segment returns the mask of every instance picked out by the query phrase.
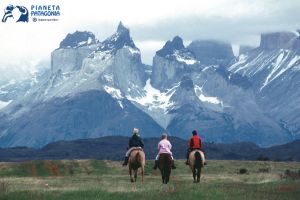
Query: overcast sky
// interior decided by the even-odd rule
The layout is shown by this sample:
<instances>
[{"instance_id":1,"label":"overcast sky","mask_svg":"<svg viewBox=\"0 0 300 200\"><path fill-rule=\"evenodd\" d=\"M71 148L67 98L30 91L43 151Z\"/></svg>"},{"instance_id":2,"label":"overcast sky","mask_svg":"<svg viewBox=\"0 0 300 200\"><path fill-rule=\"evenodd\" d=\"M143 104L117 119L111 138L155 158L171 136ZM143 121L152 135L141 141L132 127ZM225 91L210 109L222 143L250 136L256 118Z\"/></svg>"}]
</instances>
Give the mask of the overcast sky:
<instances>
[{"instance_id":1,"label":"overcast sky","mask_svg":"<svg viewBox=\"0 0 300 200\"><path fill-rule=\"evenodd\" d=\"M50 58L51 51L58 47L60 41L64 38L66 34L78 30L85 30L92 31L98 39L103 40L114 32L120 19L124 25L130 28L131 34L137 46L141 49L143 61L148 64L152 64L152 58L156 50L160 49L167 40L171 39L176 35L181 36L187 45L190 41L197 39L214 39L226 41L236 46L240 44L246 44L256 46L259 44L259 36L261 32L280 31L284 30L289 31L300 29L300 17L299 13L300 5L300 0L287 0L283 1L275 0L146 0L86 0L82 1L70 0L0 0L0 16L2 20L3 10L7 4L23 5L29 8L31 4L57 4L61 6L61 16L59 22L15 23L0 23L0 67L6 67L26 62L28 66L33 65L42 59Z\"/></svg>"}]
</instances>

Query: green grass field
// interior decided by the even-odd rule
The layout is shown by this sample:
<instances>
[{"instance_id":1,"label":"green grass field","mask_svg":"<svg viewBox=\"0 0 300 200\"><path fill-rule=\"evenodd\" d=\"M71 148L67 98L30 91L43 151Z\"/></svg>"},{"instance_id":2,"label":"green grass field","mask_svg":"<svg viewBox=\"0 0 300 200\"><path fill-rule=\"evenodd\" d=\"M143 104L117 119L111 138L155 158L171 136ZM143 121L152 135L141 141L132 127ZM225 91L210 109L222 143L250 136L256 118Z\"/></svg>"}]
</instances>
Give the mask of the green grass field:
<instances>
[{"instance_id":1,"label":"green grass field","mask_svg":"<svg viewBox=\"0 0 300 200\"><path fill-rule=\"evenodd\" d=\"M208 160L208 165L203 169L200 184L193 183L192 176L190 169L185 165L183 160L176 161L177 169L172 171L170 183L166 185L161 184L160 172L152 170L153 161L148 161L146 165L146 174L144 184L138 176L138 183L130 183L127 168L121 167L121 162L90 160L62 160L60 161L35 161L16 163L0 163L0 200L53 200L77 200L116 199L120 200L133 199L150 199L154 200L165 199L182 199L186 200L193 199L258 199L282 200L287 199L300 199L300 180L299 175L300 163L294 162L271 162L237 161ZM244 174L239 173L240 169L245 169L248 171ZM286 176L286 170L289 170L291 175Z\"/></svg>"}]
</instances>

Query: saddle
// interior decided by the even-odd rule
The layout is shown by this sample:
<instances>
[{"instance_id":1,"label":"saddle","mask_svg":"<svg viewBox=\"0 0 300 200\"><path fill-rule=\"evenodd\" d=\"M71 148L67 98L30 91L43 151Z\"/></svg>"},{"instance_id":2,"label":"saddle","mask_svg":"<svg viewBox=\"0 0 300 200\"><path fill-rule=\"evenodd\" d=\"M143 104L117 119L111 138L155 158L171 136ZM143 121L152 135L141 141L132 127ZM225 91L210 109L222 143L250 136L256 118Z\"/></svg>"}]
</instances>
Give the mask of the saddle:
<instances>
[{"instance_id":1,"label":"saddle","mask_svg":"<svg viewBox=\"0 0 300 200\"><path fill-rule=\"evenodd\" d=\"M138 147L134 147L130 148L130 150L129 157L131 153L131 152L135 150L140 150L144 152L143 149L144 148Z\"/></svg>"},{"instance_id":2,"label":"saddle","mask_svg":"<svg viewBox=\"0 0 300 200\"><path fill-rule=\"evenodd\" d=\"M141 147L134 147L130 148L133 149L131 151L135 150L139 150L143 151L143 148Z\"/></svg>"}]
</instances>

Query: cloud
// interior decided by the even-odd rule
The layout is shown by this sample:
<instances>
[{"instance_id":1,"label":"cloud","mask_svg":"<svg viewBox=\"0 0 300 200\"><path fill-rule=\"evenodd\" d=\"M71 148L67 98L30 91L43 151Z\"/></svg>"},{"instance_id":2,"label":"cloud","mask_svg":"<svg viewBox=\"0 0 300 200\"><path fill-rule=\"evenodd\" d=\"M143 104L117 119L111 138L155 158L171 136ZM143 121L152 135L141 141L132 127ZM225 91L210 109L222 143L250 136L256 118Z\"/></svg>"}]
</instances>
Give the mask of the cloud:
<instances>
[{"instance_id":1,"label":"cloud","mask_svg":"<svg viewBox=\"0 0 300 200\"><path fill-rule=\"evenodd\" d=\"M285 1L269 0L178 0L154 0L150 1L134 0L128 0L124 1L116 0L97 0L99 1L90 0L80 1L68 0L61 1L55 0L49 1L37 1L41 3L57 4L61 5L61 16L59 22L31 23L26 24L12 23L0 23L0 42L1 46L0 59L4 65L14 60L24 61L28 62L42 58L50 57L51 51L58 47L60 41L64 38L67 33L79 30L86 30L94 32L99 39L103 40L114 32L119 21L122 20L124 24L130 28L132 36L136 43L143 53L142 57L144 62L151 64L154 53L163 46L164 42L177 35L181 36L186 42L198 39L214 39L226 41L233 44L243 44L258 45L260 33L265 32L285 30L294 30L300 28L300 15L297 13L300 6L300 1L289 0ZM13 3L27 5L35 4L38 2L34 0L23 1L16 0ZM4 0L0 2L0 12L8 4L13 2L10 0Z\"/></svg>"}]
</instances>

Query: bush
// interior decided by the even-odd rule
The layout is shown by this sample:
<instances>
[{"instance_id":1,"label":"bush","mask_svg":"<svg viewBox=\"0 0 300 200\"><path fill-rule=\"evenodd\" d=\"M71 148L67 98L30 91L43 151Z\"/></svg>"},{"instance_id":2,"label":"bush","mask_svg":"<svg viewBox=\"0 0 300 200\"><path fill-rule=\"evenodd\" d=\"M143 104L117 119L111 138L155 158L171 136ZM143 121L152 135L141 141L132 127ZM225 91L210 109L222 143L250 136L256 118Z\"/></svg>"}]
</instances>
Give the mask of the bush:
<instances>
[{"instance_id":1,"label":"bush","mask_svg":"<svg viewBox=\"0 0 300 200\"><path fill-rule=\"evenodd\" d=\"M256 160L259 161L269 161L270 160L267 156L259 155Z\"/></svg>"},{"instance_id":2,"label":"bush","mask_svg":"<svg viewBox=\"0 0 300 200\"><path fill-rule=\"evenodd\" d=\"M6 182L0 182L0 195L2 195L7 193L9 188L9 184Z\"/></svg>"},{"instance_id":3,"label":"bush","mask_svg":"<svg viewBox=\"0 0 300 200\"><path fill-rule=\"evenodd\" d=\"M297 180L300 179L300 170L296 171L292 171L288 169L287 169L281 177L282 178L288 179L289 178L293 180Z\"/></svg>"},{"instance_id":4,"label":"bush","mask_svg":"<svg viewBox=\"0 0 300 200\"><path fill-rule=\"evenodd\" d=\"M269 173L270 169L268 168L259 168L258 172L261 173Z\"/></svg>"},{"instance_id":5,"label":"bush","mask_svg":"<svg viewBox=\"0 0 300 200\"><path fill-rule=\"evenodd\" d=\"M238 171L239 174L244 174L248 173L248 170L244 168L239 169L239 173Z\"/></svg>"}]
</instances>

